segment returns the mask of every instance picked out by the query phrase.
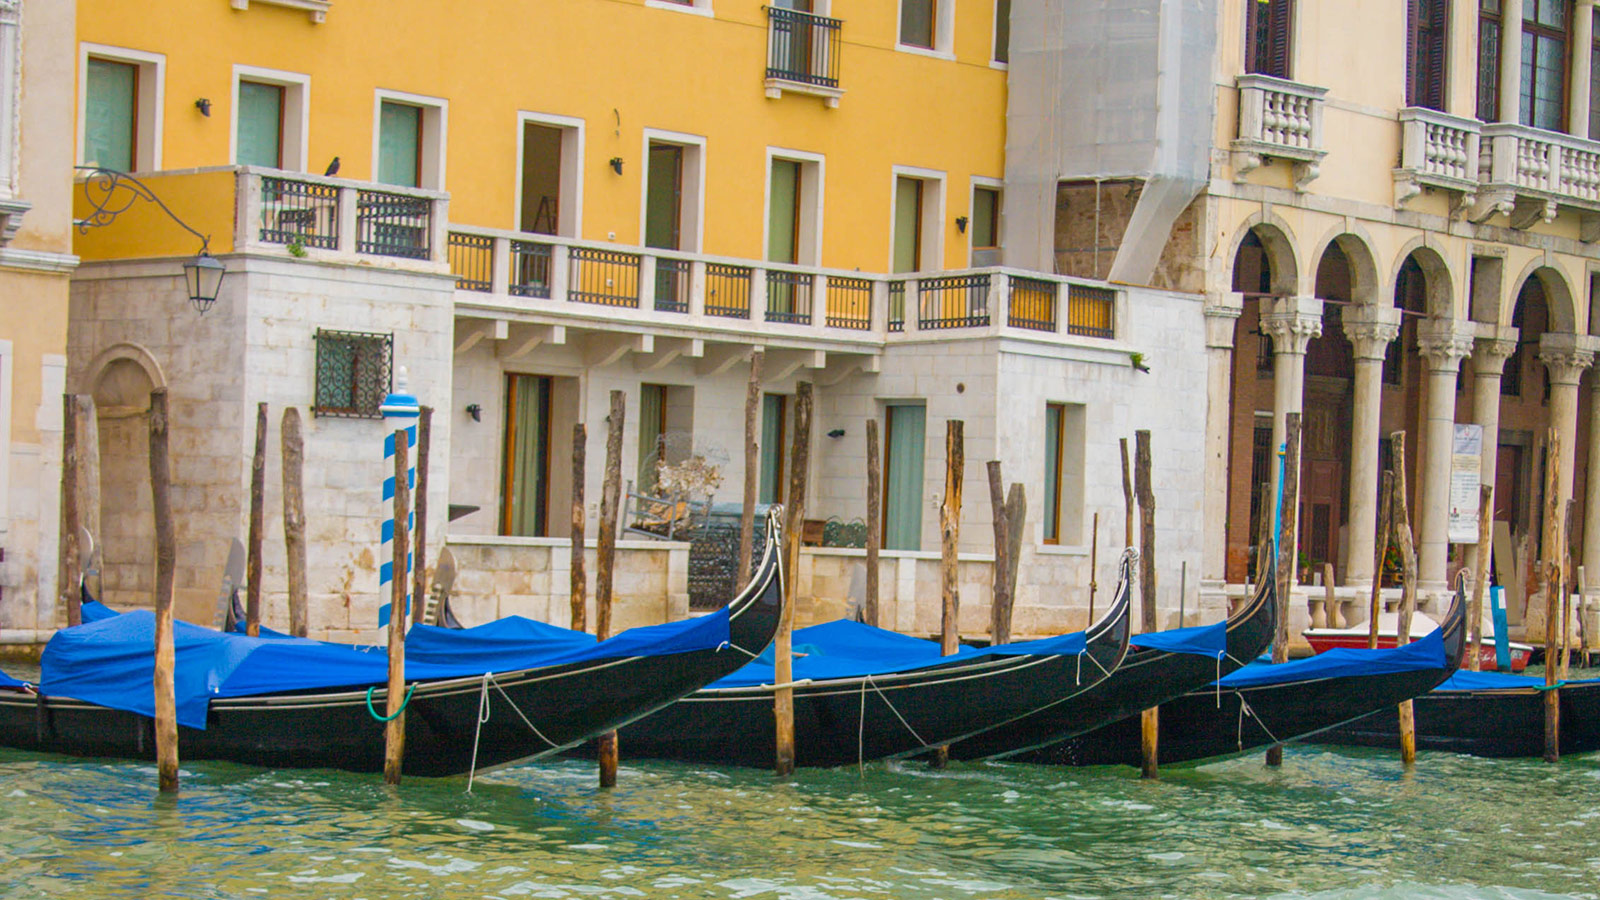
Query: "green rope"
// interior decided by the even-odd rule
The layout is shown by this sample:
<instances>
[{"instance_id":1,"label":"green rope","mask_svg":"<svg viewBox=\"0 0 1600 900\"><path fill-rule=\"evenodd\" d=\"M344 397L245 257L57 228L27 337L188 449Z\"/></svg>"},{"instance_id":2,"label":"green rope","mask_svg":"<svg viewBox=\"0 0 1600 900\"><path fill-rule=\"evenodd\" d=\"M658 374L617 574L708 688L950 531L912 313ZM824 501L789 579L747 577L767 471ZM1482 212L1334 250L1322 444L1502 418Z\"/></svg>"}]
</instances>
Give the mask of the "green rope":
<instances>
[{"instance_id":1,"label":"green rope","mask_svg":"<svg viewBox=\"0 0 1600 900\"><path fill-rule=\"evenodd\" d=\"M407 690L401 706L393 715L387 716L378 715L373 706L372 699L375 687L369 687L366 694L366 708L374 720L387 723L399 717L406 709L416 688L416 683L412 683Z\"/></svg>"}]
</instances>

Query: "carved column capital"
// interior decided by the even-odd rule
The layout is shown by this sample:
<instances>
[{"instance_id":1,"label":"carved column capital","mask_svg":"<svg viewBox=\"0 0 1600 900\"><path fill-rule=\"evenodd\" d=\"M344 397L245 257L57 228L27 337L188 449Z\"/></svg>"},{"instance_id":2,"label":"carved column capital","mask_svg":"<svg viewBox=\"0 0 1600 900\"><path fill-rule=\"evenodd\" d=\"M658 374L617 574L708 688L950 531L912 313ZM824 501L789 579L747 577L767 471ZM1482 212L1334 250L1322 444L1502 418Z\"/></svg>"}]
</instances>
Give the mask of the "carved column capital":
<instances>
[{"instance_id":1,"label":"carved column capital","mask_svg":"<svg viewBox=\"0 0 1600 900\"><path fill-rule=\"evenodd\" d=\"M1223 349L1230 350L1234 349L1236 323L1242 312L1242 294L1231 292L1217 296L1208 296L1203 308L1206 332L1206 345L1208 349Z\"/></svg>"},{"instance_id":2,"label":"carved column capital","mask_svg":"<svg viewBox=\"0 0 1600 900\"><path fill-rule=\"evenodd\" d=\"M1401 312L1393 307L1355 306L1346 308L1342 321L1342 327L1345 335L1352 344L1353 356L1357 359L1381 360L1385 357L1388 346L1399 334Z\"/></svg>"},{"instance_id":3,"label":"carved column capital","mask_svg":"<svg viewBox=\"0 0 1600 900\"><path fill-rule=\"evenodd\" d=\"M1516 328L1499 329L1493 336L1480 336L1475 339L1472 357L1474 373L1476 377L1502 377L1505 361L1516 351L1518 334Z\"/></svg>"},{"instance_id":4,"label":"carved column capital","mask_svg":"<svg viewBox=\"0 0 1600 900\"><path fill-rule=\"evenodd\" d=\"M1595 355L1594 339L1587 336L1555 333L1546 333L1541 337L1538 358L1545 366L1552 385L1578 385L1583 372L1592 365Z\"/></svg>"},{"instance_id":5,"label":"carved column capital","mask_svg":"<svg viewBox=\"0 0 1600 900\"><path fill-rule=\"evenodd\" d=\"M1309 341L1322 335L1322 302L1314 298L1281 298L1268 305L1264 303L1260 319L1260 329L1273 339L1274 354L1305 355Z\"/></svg>"},{"instance_id":6,"label":"carved column capital","mask_svg":"<svg viewBox=\"0 0 1600 900\"><path fill-rule=\"evenodd\" d=\"M1460 362L1472 352L1474 334L1460 322L1452 319L1430 319L1419 324L1417 337L1419 354L1427 361L1430 372L1455 372L1459 370Z\"/></svg>"}]
</instances>

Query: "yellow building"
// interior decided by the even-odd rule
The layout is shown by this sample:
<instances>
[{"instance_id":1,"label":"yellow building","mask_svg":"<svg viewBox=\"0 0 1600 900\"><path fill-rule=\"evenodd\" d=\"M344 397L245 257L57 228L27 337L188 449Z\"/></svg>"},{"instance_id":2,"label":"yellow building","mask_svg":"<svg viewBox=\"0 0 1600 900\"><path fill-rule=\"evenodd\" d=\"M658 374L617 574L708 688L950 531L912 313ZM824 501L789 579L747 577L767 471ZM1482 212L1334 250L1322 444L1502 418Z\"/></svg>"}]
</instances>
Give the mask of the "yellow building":
<instances>
[{"instance_id":1,"label":"yellow building","mask_svg":"<svg viewBox=\"0 0 1600 900\"><path fill-rule=\"evenodd\" d=\"M71 218L72 78L70 64L74 22L72 5L31 0L0 0L0 555L0 644L31 643L55 624L57 604L57 543L63 383L66 366L68 277L77 261L72 255Z\"/></svg>"}]
</instances>

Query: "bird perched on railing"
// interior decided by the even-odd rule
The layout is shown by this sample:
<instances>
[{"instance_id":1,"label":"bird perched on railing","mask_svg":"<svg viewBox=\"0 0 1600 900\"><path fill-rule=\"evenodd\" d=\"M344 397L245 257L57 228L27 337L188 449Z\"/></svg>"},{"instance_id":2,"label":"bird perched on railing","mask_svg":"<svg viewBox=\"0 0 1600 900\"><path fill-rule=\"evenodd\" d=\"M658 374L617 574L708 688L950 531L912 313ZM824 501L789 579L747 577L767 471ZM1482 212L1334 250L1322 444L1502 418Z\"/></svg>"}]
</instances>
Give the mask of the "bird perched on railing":
<instances>
[{"instance_id":1,"label":"bird perched on railing","mask_svg":"<svg viewBox=\"0 0 1600 900\"><path fill-rule=\"evenodd\" d=\"M325 177L332 177L338 174L340 166L340 158L336 155L327 167L324 173Z\"/></svg>"}]
</instances>

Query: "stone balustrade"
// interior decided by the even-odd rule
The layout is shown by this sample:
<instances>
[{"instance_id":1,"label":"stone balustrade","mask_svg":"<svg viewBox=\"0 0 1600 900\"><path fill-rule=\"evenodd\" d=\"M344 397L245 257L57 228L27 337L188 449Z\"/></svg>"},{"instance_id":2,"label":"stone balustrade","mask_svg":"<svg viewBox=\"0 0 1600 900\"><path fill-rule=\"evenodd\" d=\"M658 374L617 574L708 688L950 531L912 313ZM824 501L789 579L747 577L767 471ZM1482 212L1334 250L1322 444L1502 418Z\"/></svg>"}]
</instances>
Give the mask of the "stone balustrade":
<instances>
[{"instance_id":1,"label":"stone balustrade","mask_svg":"<svg viewBox=\"0 0 1600 900\"><path fill-rule=\"evenodd\" d=\"M1395 172L1396 206L1403 205L1427 188L1435 188L1459 193L1458 205L1471 205L1479 188L1481 124L1477 121L1421 107L1409 107L1399 111L1398 120L1401 126L1401 165Z\"/></svg>"},{"instance_id":2,"label":"stone balustrade","mask_svg":"<svg viewBox=\"0 0 1600 900\"><path fill-rule=\"evenodd\" d=\"M1269 159L1282 159L1292 164L1294 188L1301 191L1318 176L1320 162L1324 156L1323 113L1327 89L1264 75L1250 74L1238 76L1239 106L1238 137L1231 145L1235 178L1241 180Z\"/></svg>"}]
</instances>

